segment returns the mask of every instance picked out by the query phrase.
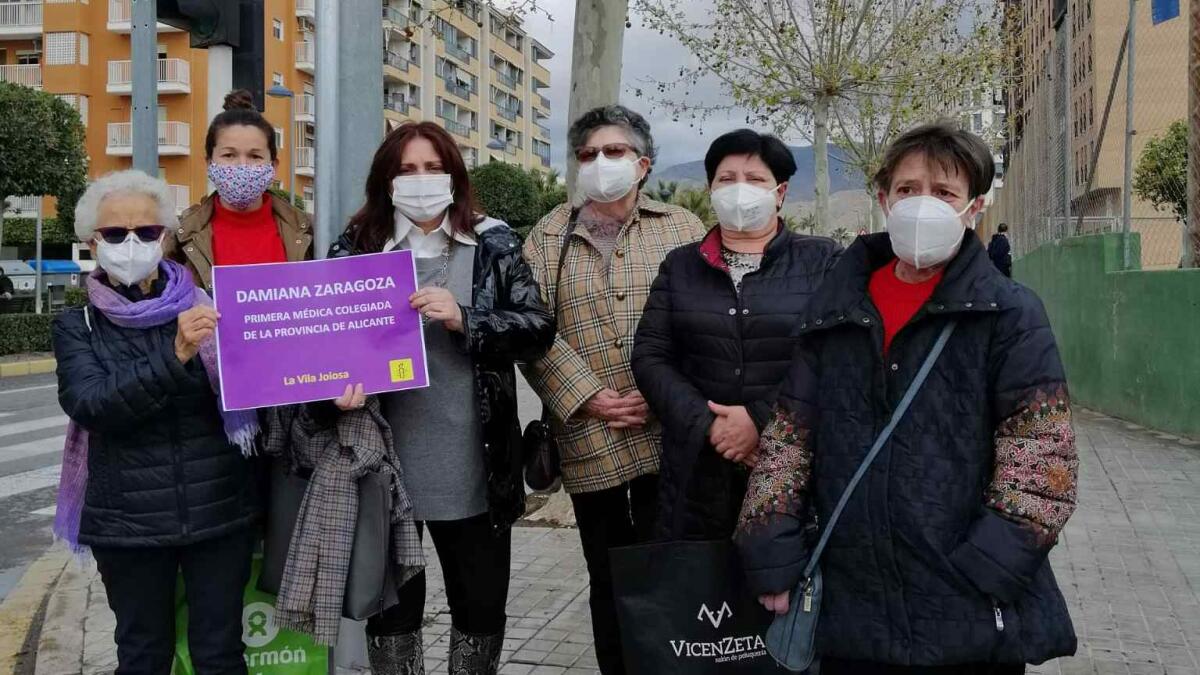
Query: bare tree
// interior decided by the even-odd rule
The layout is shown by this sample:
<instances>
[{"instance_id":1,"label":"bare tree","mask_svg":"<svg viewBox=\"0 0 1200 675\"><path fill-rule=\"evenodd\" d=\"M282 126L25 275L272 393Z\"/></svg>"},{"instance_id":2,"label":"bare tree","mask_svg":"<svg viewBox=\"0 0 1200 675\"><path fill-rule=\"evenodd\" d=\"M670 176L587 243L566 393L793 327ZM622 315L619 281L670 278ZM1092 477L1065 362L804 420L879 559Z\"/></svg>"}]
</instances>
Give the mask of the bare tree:
<instances>
[{"instance_id":1,"label":"bare tree","mask_svg":"<svg viewBox=\"0 0 1200 675\"><path fill-rule=\"evenodd\" d=\"M746 121L768 124L781 133L797 132L812 141L815 153L815 213L823 228L828 228L830 182L829 145L832 140L846 149L852 164L866 173L894 135L935 108L927 103L947 101L970 81L991 77L1000 57L998 25L969 21L972 14L983 16L1000 5L992 0L673 0L636 0L636 6L650 27L679 40L692 54L696 63L681 68L675 80L656 83L649 97L669 107L676 114L705 118L718 111L750 111ZM694 100L695 85L705 78L716 78L729 100L717 103Z\"/></svg>"}]
</instances>

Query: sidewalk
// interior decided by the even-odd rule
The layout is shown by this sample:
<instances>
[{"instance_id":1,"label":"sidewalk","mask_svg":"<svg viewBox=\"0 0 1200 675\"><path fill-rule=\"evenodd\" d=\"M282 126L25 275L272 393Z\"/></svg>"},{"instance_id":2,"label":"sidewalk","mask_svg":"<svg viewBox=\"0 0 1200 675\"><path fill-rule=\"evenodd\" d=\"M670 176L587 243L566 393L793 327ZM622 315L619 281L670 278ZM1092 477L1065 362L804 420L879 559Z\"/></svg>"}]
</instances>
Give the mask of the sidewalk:
<instances>
[{"instance_id":1,"label":"sidewalk","mask_svg":"<svg viewBox=\"0 0 1200 675\"><path fill-rule=\"evenodd\" d=\"M1030 673L1061 675L1156 674L1173 675L1200 674L1200 446L1087 412L1080 412L1076 420L1081 458L1081 504L1051 557L1081 641L1077 656L1029 669ZM501 673L517 675L578 675L596 673L587 606L587 577L576 530L524 527L514 530L509 630ZM116 666L112 637L113 619L106 606L103 588L94 572L71 565L51 596L39 645L36 675L68 675L110 672ZM426 635L428 672L443 672L450 620L435 558L430 550L429 598Z\"/></svg>"}]
</instances>

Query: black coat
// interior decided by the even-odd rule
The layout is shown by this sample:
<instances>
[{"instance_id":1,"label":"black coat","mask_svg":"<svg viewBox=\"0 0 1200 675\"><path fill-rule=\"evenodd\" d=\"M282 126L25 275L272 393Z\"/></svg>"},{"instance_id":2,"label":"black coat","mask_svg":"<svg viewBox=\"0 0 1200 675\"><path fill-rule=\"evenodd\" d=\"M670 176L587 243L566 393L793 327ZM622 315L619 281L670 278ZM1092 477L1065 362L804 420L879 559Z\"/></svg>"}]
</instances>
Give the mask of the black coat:
<instances>
[{"instance_id":1,"label":"black coat","mask_svg":"<svg viewBox=\"0 0 1200 675\"><path fill-rule=\"evenodd\" d=\"M988 254L994 265L999 270L1006 276L1012 277L1012 266L1011 245L1006 235L1001 233L996 233L992 238L988 246Z\"/></svg>"},{"instance_id":2,"label":"black coat","mask_svg":"<svg viewBox=\"0 0 1200 675\"><path fill-rule=\"evenodd\" d=\"M539 288L522 256L520 237L507 226L499 225L478 233L473 276L473 290L470 304L461 304L465 334L460 336L463 348L472 356L475 372L478 414L482 424L484 442L479 451L484 453L487 470L487 493L490 518L494 533L504 533L526 511L523 475L522 434L518 417L514 361L533 361L546 353L555 338L555 321L540 299ZM343 234L330 250L329 258L376 252L357 250L352 232Z\"/></svg>"},{"instance_id":3,"label":"black coat","mask_svg":"<svg viewBox=\"0 0 1200 675\"><path fill-rule=\"evenodd\" d=\"M89 546L180 546L217 537L251 526L258 515L258 501L249 463L226 437L215 394L199 357L182 365L174 354L175 320L151 329L130 329L115 325L91 306L66 311L54 319L52 336L57 365L59 400L68 417L89 431L88 481L78 541Z\"/></svg>"},{"instance_id":4,"label":"black coat","mask_svg":"<svg viewBox=\"0 0 1200 675\"><path fill-rule=\"evenodd\" d=\"M733 532L748 477L748 469L719 456L706 437L714 419L706 402L746 407L761 432L774 391L784 376L794 350L794 336L802 311L835 262L841 248L832 240L795 234L783 229L766 247L760 269L744 277L740 296L722 259L719 229L714 228L703 241L681 247L668 254L654 283L637 330L632 355L632 367L639 388L664 427L657 536L666 539L727 539Z\"/></svg>"},{"instance_id":5,"label":"black coat","mask_svg":"<svg viewBox=\"0 0 1200 675\"><path fill-rule=\"evenodd\" d=\"M1058 530L1038 525L1038 518L1065 520L1074 506L1076 457L1063 368L1044 308L1033 292L1001 275L992 265L977 237L971 231L927 304L897 336L884 357L881 317L867 290L871 273L894 259L887 234L861 237L845 254L802 318L799 346L763 440L772 470L754 479L737 539L749 583L757 594L794 589L811 545L804 532L812 511L822 526L948 320L957 319L957 329L918 396L850 499L821 561L825 586L818 631L818 649L828 656L906 665L940 665L979 662L1036 663L1075 652L1076 641L1068 611L1047 557Z\"/></svg>"}]
</instances>

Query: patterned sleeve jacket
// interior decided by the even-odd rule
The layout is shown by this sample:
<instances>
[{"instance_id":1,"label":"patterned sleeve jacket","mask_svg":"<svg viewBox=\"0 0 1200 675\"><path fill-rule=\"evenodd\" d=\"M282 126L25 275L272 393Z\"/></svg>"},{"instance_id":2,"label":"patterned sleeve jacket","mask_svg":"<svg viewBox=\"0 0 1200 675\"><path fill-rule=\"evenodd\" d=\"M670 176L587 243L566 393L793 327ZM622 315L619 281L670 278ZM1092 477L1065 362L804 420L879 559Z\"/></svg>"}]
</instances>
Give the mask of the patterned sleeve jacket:
<instances>
[{"instance_id":1,"label":"patterned sleeve jacket","mask_svg":"<svg viewBox=\"0 0 1200 675\"><path fill-rule=\"evenodd\" d=\"M546 302L556 316L559 333L547 355L522 367L532 386L553 413L551 423L559 443L564 487L571 493L593 492L615 487L642 475L657 473L661 448L659 425L653 421L641 429L611 430L605 422L584 417L580 409L592 396L607 387L623 394L636 388L630 362L635 331L660 264L672 249L701 239L706 231L699 218L681 207L659 203L643 195L620 234L607 269L583 228L574 230L560 280L556 280L559 256L571 211L568 204L561 205L541 220L527 236L524 252Z\"/></svg>"},{"instance_id":2,"label":"patterned sleeve jacket","mask_svg":"<svg viewBox=\"0 0 1200 675\"><path fill-rule=\"evenodd\" d=\"M894 258L887 234L860 238L848 251L800 320L800 344L760 442L761 458L751 478L736 538L750 586L757 594L794 590L806 562L813 520L822 526L948 320L957 320L957 329L918 396L848 503L820 563L825 585L817 637L821 654L903 665L936 665L979 662L1036 663L1075 651L1076 642L1068 611L1046 557L1076 505L1078 463L1064 371L1046 313L1034 293L997 272L978 238L970 231L932 297L884 353L881 317L867 291L871 273Z\"/></svg>"}]
</instances>

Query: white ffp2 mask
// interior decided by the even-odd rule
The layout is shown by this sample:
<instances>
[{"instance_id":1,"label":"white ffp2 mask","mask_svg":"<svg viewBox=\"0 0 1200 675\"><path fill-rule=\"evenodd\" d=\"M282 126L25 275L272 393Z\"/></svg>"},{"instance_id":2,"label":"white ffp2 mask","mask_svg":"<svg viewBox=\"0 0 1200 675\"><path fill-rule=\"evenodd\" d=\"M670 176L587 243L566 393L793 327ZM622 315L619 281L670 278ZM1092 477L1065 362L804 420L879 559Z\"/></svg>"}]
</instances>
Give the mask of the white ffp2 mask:
<instances>
[{"instance_id":1,"label":"white ffp2 mask","mask_svg":"<svg viewBox=\"0 0 1200 675\"><path fill-rule=\"evenodd\" d=\"M637 179L636 161L627 157L616 159L610 159L601 153L592 161L585 164L580 168L578 176L578 189L590 200L600 203L609 203L617 201L629 193Z\"/></svg>"},{"instance_id":2,"label":"white ffp2 mask","mask_svg":"<svg viewBox=\"0 0 1200 675\"><path fill-rule=\"evenodd\" d=\"M940 199L930 196L917 196L904 199L892 206L887 218L887 227L894 252L898 258L919 269L926 269L948 262L957 252L967 228L961 219L972 207L974 199L960 212L955 212L952 206Z\"/></svg>"},{"instance_id":3,"label":"white ffp2 mask","mask_svg":"<svg viewBox=\"0 0 1200 675\"><path fill-rule=\"evenodd\" d=\"M436 219L444 213L453 202L452 180L450 174L424 174L422 175L404 175L395 177L392 182L392 199L394 207L412 221L426 222Z\"/></svg>"},{"instance_id":4,"label":"white ffp2 mask","mask_svg":"<svg viewBox=\"0 0 1200 675\"><path fill-rule=\"evenodd\" d=\"M125 240L117 244L112 244L102 239L97 240L97 261L100 266L111 278L124 285L131 286L141 282L150 276L157 268L163 254L161 239L150 242L141 241L134 232L130 231Z\"/></svg>"},{"instance_id":5,"label":"white ffp2 mask","mask_svg":"<svg viewBox=\"0 0 1200 675\"><path fill-rule=\"evenodd\" d=\"M721 226L729 230L739 232L758 231L768 226L777 210L776 202L777 190L770 190L741 182L714 190L711 195L712 206Z\"/></svg>"}]
</instances>

